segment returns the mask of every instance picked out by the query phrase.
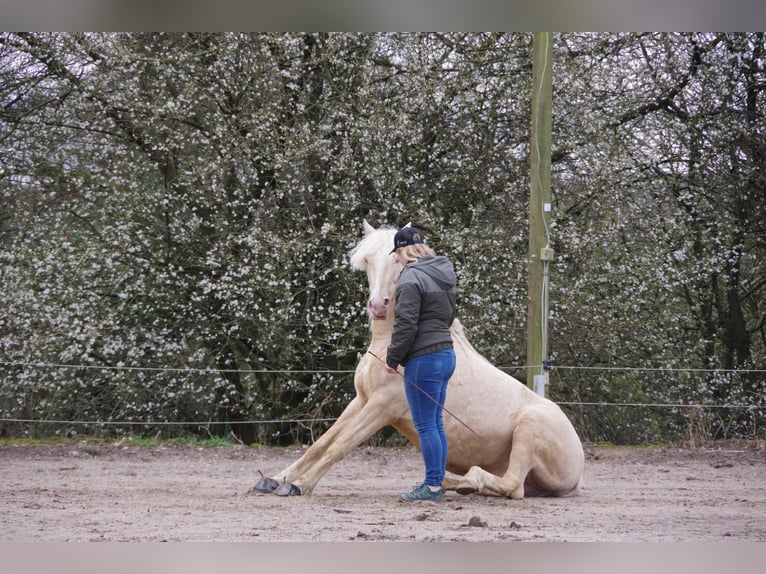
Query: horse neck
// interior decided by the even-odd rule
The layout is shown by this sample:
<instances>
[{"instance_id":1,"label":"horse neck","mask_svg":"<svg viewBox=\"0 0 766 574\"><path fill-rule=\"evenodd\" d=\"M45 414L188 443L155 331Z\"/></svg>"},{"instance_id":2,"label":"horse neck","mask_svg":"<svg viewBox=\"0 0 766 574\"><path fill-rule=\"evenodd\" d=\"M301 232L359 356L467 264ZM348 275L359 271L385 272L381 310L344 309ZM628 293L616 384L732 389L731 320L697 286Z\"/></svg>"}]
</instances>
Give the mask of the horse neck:
<instances>
[{"instance_id":1,"label":"horse neck","mask_svg":"<svg viewBox=\"0 0 766 574\"><path fill-rule=\"evenodd\" d=\"M390 342L393 331L393 309L389 313L389 317L383 320L371 320L371 327L372 339L369 346L372 351L379 355L378 351L385 353Z\"/></svg>"}]
</instances>

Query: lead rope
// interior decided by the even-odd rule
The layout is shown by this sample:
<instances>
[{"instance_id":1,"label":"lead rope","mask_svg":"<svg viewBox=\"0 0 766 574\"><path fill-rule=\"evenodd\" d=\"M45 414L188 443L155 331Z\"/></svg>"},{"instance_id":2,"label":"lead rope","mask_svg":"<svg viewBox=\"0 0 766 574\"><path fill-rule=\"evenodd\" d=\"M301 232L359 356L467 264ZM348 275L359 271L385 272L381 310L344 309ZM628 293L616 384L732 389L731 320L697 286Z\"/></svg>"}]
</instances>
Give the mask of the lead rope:
<instances>
[{"instance_id":1,"label":"lead rope","mask_svg":"<svg viewBox=\"0 0 766 574\"><path fill-rule=\"evenodd\" d=\"M441 404L429 394L415 383L397 371L397 372L405 381L413 386L423 394L430 400L436 404L459 423L462 425L478 438L482 438L474 430L454 414L447 409L443 404ZM382 359L370 350L366 351L383 364L387 364Z\"/></svg>"}]
</instances>

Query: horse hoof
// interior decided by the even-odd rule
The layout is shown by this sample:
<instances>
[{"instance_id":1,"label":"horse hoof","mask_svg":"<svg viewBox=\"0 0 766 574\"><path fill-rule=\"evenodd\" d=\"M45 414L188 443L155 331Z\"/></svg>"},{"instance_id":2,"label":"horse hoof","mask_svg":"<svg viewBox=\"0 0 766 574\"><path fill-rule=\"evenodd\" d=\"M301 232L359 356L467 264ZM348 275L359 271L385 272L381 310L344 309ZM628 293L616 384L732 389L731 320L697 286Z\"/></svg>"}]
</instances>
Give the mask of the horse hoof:
<instances>
[{"instance_id":1,"label":"horse hoof","mask_svg":"<svg viewBox=\"0 0 766 574\"><path fill-rule=\"evenodd\" d=\"M478 489L472 486L459 486L456 488L456 492L461 495L466 495L473 494L479 491L478 490Z\"/></svg>"},{"instance_id":2,"label":"horse hoof","mask_svg":"<svg viewBox=\"0 0 766 574\"><path fill-rule=\"evenodd\" d=\"M272 478L262 476L254 486L252 490L257 493L273 493L279 488L280 484L279 482Z\"/></svg>"},{"instance_id":3,"label":"horse hoof","mask_svg":"<svg viewBox=\"0 0 766 574\"><path fill-rule=\"evenodd\" d=\"M283 482L275 491L274 489L274 494L281 496L298 496L302 495L300 487L292 483L288 482Z\"/></svg>"}]
</instances>

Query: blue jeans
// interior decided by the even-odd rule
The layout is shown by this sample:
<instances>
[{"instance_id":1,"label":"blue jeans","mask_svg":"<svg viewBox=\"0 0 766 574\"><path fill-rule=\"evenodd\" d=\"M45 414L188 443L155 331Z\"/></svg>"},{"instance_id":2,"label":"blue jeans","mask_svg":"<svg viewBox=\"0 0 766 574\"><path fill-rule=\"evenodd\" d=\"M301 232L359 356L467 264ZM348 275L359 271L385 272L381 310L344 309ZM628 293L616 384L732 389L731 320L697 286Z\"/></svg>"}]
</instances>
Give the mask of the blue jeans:
<instances>
[{"instance_id":1,"label":"blue jeans","mask_svg":"<svg viewBox=\"0 0 766 574\"><path fill-rule=\"evenodd\" d=\"M443 408L446 398L447 384L455 369L456 361L454 349L447 349L412 358L406 363L404 371L406 396L420 444L421 451L425 466L425 483L429 485L441 485L445 476L448 448L448 443L443 424Z\"/></svg>"}]
</instances>

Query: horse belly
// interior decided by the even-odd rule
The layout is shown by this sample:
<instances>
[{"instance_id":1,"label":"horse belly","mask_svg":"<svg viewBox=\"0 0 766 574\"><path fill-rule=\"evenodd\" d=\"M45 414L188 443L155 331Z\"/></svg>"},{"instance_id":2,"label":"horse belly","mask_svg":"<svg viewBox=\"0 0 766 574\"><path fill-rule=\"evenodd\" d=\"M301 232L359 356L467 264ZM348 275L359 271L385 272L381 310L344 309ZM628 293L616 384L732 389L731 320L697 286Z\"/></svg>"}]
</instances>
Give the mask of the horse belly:
<instances>
[{"instance_id":1,"label":"horse belly","mask_svg":"<svg viewBox=\"0 0 766 574\"><path fill-rule=\"evenodd\" d=\"M451 440L448 432L448 453L447 470L456 474L465 474L472 466L477 466L493 474L503 475L508 467L511 443L511 438L506 436L490 436L485 438L482 434L482 440L464 437Z\"/></svg>"}]
</instances>

